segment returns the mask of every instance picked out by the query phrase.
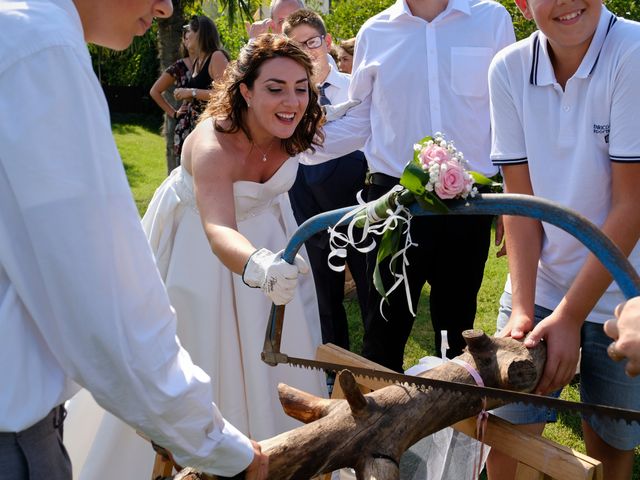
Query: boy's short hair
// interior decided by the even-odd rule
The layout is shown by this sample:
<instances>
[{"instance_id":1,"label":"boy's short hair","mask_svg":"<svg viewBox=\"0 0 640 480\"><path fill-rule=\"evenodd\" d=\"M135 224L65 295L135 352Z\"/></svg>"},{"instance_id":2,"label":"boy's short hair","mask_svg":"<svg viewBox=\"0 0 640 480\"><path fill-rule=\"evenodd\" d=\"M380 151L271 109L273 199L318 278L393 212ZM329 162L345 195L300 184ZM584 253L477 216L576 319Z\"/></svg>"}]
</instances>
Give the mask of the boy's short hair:
<instances>
[{"instance_id":1,"label":"boy's short hair","mask_svg":"<svg viewBox=\"0 0 640 480\"><path fill-rule=\"evenodd\" d=\"M283 33L288 36L295 27L302 25L307 25L313 28L321 35L326 35L327 33L324 22L320 15L313 11L308 9L300 9L290 14L285 20L283 27Z\"/></svg>"}]
</instances>

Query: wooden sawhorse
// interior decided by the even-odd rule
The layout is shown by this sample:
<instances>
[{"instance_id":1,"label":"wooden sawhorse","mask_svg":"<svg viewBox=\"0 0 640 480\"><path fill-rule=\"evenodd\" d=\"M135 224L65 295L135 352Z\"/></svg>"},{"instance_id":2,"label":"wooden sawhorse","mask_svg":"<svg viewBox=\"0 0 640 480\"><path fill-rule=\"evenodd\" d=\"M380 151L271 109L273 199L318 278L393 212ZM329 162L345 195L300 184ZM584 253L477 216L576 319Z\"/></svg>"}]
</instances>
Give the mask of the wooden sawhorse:
<instances>
[{"instance_id":1,"label":"wooden sawhorse","mask_svg":"<svg viewBox=\"0 0 640 480\"><path fill-rule=\"evenodd\" d=\"M492 448L506 452L519 462L515 480L603 480L603 470L600 462L581 453L547 439L519 431L512 424L490 414L484 437L484 443ZM316 356L318 360L381 370L387 369L358 355L331 344L319 346ZM390 383L379 380L356 376L356 380L364 394L386 386ZM476 418L470 418L452 425L453 428L471 437L476 439ZM331 398L343 398L343 393L337 380Z\"/></svg>"}]
</instances>

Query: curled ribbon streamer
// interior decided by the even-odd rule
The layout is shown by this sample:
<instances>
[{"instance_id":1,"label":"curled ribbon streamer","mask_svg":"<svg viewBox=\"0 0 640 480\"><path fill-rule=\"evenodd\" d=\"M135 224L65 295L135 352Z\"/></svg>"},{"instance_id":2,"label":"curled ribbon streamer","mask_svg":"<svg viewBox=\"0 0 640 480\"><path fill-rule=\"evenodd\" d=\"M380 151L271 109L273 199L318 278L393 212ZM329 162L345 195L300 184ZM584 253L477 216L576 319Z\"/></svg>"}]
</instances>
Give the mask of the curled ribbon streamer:
<instances>
[{"instance_id":1,"label":"curled ribbon streamer","mask_svg":"<svg viewBox=\"0 0 640 480\"><path fill-rule=\"evenodd\" d=\"M364 210L356 208L346 214L337 222L335 227L328 227L330 250L327 261L330 269L337 272L342 272L345 268L344 263L335 266L331 260L334 258L345 259L347 254L347 247L351 246L358 252L367 253L373 250L377 244L373 236L382 236L386 231L398 228L403 228L402 232L405 236L404 246L392 255L389 265L391 275L396 279L386 295L396 290L400 285L404 284L407 301L411 314L415 316L407 274L406 268L409 264L406 254L409 248L419 245L411 240L410 227L412 216L408 208L397 204L395 210L386 210L387 218L383 219L377 216L370 203ZM401 273L395 272L391 267L400 256L401 260ZM359 222L364 222L361 229L362 233L360 237L356 239L356 227ZM338 231L337 226L344 224L348 222L346 233ZM383 318L387 320L383 311L384 297L380 302L380 312ZM356 195L359 205L365 205L360 192Z\"/></svg>"},{"instance_id":2,"label":"curled ribbon streamer","mask_svg":"<svg viewBox=\"0 0 640 480\"><path fill-rule=\"evenodd\" d=\"M362 209L356 208L346 214L337 222L335 227L328 228L330 248L331 250L328 256L328 265L331 270L338 272L342 272L345 268L344 263L340 265L334 265L330 260L335 257L342 258L346 258L347 252L347 247L351 246L358 251L362 253L366 253L374 249L376 245L375 239L371 238L367 239L370 223L367 216L362 229L362 234L360 238L356 240L354 229L357 223L362 218L358 216L362 213ZM337 230L337 226L342 225L349 221L346 234ZM361 191L359 191L356 197L360 206L365 204L362 198ZM364 243L369 240L368 244Z\"/></svg>"},{"instance_id":3,"label":"curled ribbon streamer","mask_svg":"<svg viewBox=\"0 0 640 480\"><path fill-rule=\"evenodd\" d=\"M399 213L403 213L407 216L397 215L400 220L396 220L396 224L399 222L404 224L404 231L401 233L405 234L405 243L404 247L393 254L389 263L389 272L397 279L386 294L389 295L402 284L404 284L407 301L410 313L414 316L416 315L413 308L410 289L408 280L406 268L409 264L406 253L410 247L419 245L416 243L412 242L410 232L410 225L412 217L411 213L404 207L395 210ZM402 273L395 273L392 268L393 263L399 257L401 257ZM386 320L388 320L383 312L383 305L384 299L382 299L379 306L382 317Z\"/></svg>"}]
</instances>

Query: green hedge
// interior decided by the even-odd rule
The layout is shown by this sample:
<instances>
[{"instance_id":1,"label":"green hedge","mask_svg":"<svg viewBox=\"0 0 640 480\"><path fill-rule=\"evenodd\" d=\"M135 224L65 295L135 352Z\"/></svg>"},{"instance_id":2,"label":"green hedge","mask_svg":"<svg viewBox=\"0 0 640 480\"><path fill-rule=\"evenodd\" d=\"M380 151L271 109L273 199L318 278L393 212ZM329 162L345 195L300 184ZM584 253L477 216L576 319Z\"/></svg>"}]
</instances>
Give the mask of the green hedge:
<instances>
[{"instance_id":1,"label":"green hedge","mask_svg":"<svg viewBox=\"0 0 640 480\"><path fill-rule=\"evenodd\" d=\"M137 86L147 91L156 79L159 71L156 43L157 30L155 26L142 37L136 38L131 47L123 52L112 52L101 47L90 46L94 67L103 84L111 86ZM337 39L345 39L355 36L361 26L367 19L391 5L396 0L333 0L332 11L324 16L328 30ZM223 43L234 59L247 40L244 25L238 21L235 25L229 26L226 16L222 15L215 20ZM640 0L606 0L607 7L616 14L640 22ZM502 0L501 2L511 13L517 38L523 38L529 35L535 27L533 23L524 19L513 0ZM184 14L202 13L199 8L193 8ZM313 7L313 0L308 0L308 6Z\"/></svg>"}]
</instances>

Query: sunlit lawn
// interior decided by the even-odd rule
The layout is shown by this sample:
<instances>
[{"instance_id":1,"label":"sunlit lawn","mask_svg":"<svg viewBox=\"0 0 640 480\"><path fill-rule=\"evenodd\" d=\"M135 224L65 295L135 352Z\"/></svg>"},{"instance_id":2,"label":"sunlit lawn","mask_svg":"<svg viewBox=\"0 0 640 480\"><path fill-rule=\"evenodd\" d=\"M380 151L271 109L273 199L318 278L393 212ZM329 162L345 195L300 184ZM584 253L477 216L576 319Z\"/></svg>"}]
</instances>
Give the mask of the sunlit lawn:
<instances>
[{"instance_id":1,"label":"sunlit lawn","mask_svg":"<svg viewBox=\"0 0 640 480\"><path fill-rule=\"evenodd\" d=\"M166 169L164 140L160 134L161 119L153 117L127 115L113 117L113 130L138 209L142 215L156 188L166 176ZM495 322L499 298L502 292L507 272L507 262L505 258L495 258L495 248L492 248L486 267L484 279L478 299L478 309L475 326L490 334L495 333ZM413 331L405 352L405 369L414 364L423 356L435 354L433 346L433 332L430 321L428 303L428 286L423 293ZM561 444L585 453L584 445L580 431L580 418L576 415L562 414L556 424L549 425L545 431L545 436ZM349 315L352 350L359 353L362 343L362 325L356 300L348 299L345 303ZM570 385L563 393L563 398L575 401L580 400L577 385ZM636 458L633 480L640 480L640 449L636 449Z\"/></svg>"}]
</instances>

